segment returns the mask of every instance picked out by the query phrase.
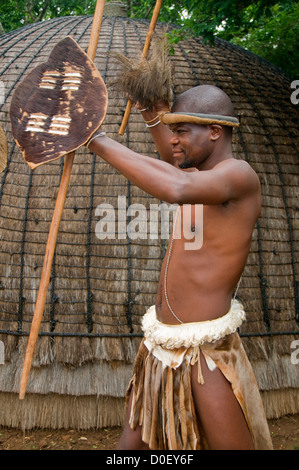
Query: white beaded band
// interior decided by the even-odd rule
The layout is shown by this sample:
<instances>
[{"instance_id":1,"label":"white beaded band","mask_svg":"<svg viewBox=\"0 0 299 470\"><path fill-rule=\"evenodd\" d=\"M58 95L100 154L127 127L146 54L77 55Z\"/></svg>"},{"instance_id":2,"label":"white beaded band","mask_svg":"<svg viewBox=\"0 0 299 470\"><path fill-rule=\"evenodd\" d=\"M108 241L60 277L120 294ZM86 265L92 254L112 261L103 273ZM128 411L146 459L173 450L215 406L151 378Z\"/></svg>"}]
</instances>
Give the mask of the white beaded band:
<instances>
[{"instance_id":1,"label":"white beaded band","mask_svg":"<svg viewBox=\"0 0 299 470\"><path fill-rule=\"evenodd\" d=\"M151 125L146 124L146 127L151 128L157 126L159 124L160 124L161 121L159 119L159 121Z\"/></svg>"},{"instance_id":2,"label":"white beaded band","mask_svg":"<svg viewBox=\"0 0 299 470\"><path fill-rule=\"evenodd\" d=\"M88 149L90 144L95 138L99 137L102 137L106 135L106 132L102 132L100 133L95 135L87 142L86 146Z\"/></svg>"}]
</instances>

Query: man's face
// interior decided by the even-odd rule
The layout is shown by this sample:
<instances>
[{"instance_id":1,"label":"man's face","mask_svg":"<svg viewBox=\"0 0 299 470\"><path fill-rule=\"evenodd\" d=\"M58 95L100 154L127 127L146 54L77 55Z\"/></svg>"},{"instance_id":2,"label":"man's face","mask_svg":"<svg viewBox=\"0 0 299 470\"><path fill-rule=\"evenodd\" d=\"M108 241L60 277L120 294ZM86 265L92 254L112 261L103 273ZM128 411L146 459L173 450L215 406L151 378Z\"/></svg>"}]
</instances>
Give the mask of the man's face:
<instances>
[{"instance_id":1,"label":"man's face","mask_svg":"<svg viewBox=\"0 0 299 470\"><path fill-rule=\"evenodd\" d=\"M212 149L212 143L210 137L210 127L186 123L177 123L169 126L172 133L170 140L170 143L172 147L173 157L177 160L177 164L180 168L185 169L194 167L199 169L203 162L210 156Z\"/></svg>"}]
</instances>

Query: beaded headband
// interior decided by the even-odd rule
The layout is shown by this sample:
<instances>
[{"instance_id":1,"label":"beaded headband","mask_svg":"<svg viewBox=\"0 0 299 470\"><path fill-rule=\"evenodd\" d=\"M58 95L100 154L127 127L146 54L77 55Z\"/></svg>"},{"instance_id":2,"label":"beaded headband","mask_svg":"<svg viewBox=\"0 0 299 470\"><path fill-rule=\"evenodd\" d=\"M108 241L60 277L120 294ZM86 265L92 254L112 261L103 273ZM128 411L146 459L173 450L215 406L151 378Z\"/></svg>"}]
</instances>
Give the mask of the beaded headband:
<instances>
[{"instance_id":1,"label":"beaded headband","mask_svg":"<svg viewBox=\"0 0 299 470\"><path fill-rule=\"evenodd\" d=\"M206 114L196 113L190 113L178 112L176 113L163 113L159 116L162 123L167 125L176 123L185 122L204 125L213 124L218 124L227 126L238 127L240 124L237 118L231 116L217 115Z\"/></svg>"}]
</instances>

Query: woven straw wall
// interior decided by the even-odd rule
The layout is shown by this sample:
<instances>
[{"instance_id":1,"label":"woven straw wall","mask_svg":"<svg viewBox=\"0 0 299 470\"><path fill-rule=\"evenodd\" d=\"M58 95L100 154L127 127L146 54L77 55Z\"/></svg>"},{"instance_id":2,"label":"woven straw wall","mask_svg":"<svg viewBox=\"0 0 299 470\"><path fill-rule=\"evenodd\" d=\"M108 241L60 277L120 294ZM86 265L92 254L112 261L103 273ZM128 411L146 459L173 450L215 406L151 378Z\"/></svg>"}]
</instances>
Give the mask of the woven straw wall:
<instances>
[{"instance_id":1,"label":"woven straw wall","mask_svg":"<svg viewBox=\"0 0 299 470\"><path fill-rule=\"evenodd\" d=\"M60 18L28 26L0 37L0 78L5 84L5 100L0 109L0 124L6 133L9 149L8 168L0 177L0 339L5 345L5 363L0 366L0 424L27 427L41 426L86 428L121 424L123 399L133 360L141 337L140 320L146 308L154 302L160 266L165 252L165 240L137 239L98 240L95 231L99 219L95 209L104 202L116 207L120 195L127 204L160 204L129 183L110 166L84 149L77 152L59 233L48 296L26 399L23 403L18 401L19 380L38 289L46 242L61 175L63 159L48 164L31 171L24 161L12 138L9 117L9 106L14 89L31 69L45 60L56 43L65 36L71 35L83 49L87 49L91 30L92 16ZM239 291L239 297L245 304L248 319L241 331L244 344L253 365L269 417L298 412L299 365L293 364L291 343L298 337L299 302L298 293L298 224L295 217L298 206L298 109L290 101L290 81L269 64L239 48L217 40L214 47L202 43L200 39L191 39L179 43L172 58L175 69L174 91L176 95L195 85L207 83L219 86L231 96L236 112L241 115L241 128L234 133L234 156L248 161L260 176L263 195L263 210L253 236L252 248ZM115 51L134 57L142 50L149 22L124 18L104 17L95 62L107 85L114 79L118 66L108 52ZM157 153L140 115L134 109L125 134L122 138L118 133L126 102L110 90L107 116L103 128L109 135L138 152L157 158ZM166 25L158 25L157 31L163 31Z\"/></svg>"}]
</instances>

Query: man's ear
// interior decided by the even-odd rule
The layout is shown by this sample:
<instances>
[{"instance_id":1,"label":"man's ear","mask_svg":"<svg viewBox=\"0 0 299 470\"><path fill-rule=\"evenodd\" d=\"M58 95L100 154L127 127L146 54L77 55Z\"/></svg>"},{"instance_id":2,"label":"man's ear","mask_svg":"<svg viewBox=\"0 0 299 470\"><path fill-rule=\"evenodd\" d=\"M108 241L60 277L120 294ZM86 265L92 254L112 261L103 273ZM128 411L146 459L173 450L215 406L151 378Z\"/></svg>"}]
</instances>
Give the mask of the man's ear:
<instances>
[{"instance_id":1,"label":"man's ear","mask_svg":"<svg viewBox=\"0 0 299 470\"><path fill-rule=\"evenodd\" d=\"M212 124L208 127L210 127L210 136L212 141L216 141L222 136L223 132L223 127L220 125L216 124Z\"/></svg>"}]
</instances>

